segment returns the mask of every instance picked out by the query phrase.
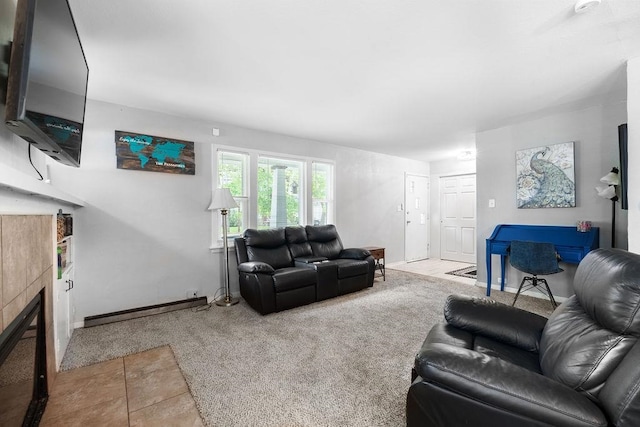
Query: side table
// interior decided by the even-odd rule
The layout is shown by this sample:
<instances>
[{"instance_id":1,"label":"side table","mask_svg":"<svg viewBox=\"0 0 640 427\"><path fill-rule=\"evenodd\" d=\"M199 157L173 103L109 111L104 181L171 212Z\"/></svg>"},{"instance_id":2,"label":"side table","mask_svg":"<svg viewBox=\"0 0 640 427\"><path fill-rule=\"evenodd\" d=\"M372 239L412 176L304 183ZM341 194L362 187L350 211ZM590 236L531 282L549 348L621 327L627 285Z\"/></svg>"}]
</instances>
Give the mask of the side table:
<instances>
[{"instance_id":1,"label":"side table","mask_svg":"<svg viewBox=\"0 0 640 427\"><path fill-rule=\"evenodd\" d=\"M362 248L369 251L375 260L375 269L380 272L382 277L383 277L383 281L386 281L385 262L385 247L381 247L373 246L364 247Z\"/></svg>"}]
</instances>

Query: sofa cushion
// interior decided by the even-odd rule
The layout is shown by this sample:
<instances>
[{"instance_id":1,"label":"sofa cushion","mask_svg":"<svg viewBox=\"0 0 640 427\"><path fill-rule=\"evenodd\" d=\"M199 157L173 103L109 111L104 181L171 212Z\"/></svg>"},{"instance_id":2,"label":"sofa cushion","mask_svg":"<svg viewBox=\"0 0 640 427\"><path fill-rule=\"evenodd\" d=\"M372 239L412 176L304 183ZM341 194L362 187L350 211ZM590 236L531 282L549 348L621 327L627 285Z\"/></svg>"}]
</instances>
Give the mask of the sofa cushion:
<instances>
[{"instance_id":1,"label":"sofa cushion","mask_svg":"<svg viewBox=\"0 0 640 427\"><path fill-rule=\"evenodd\" d=\"M313 256L311 247L307 239L307 235L304 226L290 226L285 228L285 237L289 247L291 254L294 259L299 258L304 258Z\"/></svg>"},{"instance_id":2,"label":"sofa cushion","mask_svg":"<svg viewBox=\"0 0 640 427\"><path fill-rule=\"evenodd\" d=\"M637 254L615 249L611 251L596 250L587 254L588 262L581 262L577 270L574 279L575 294L584 311L601 326L616 332L640 337L640 288L638 284L640 276L640 265Z\"/></svg>"},{"instance_id":3,"label":"sofa cushion","mask_svg":"<svg viewBox=\"0 0 640 427\"><path fill-rule=\"evenodd\" d=\"M275 269L289 267L293 267L293 260L286 243L285 234L284 229L281 228L277 229L271 229L263 230L247 229L244 234L248 261L259 261L270 265Z\"/></svg>"},{"instance_id":4,"label":"sofa cushion","mask_svg":"<svg viewBox=\"0 0 640 427\"><path fill-rule=\"evenodd\" d=\"M305 226L307 237L314 255L317 256L322 256L330 259L334 259L338 257L343 249L343 246L336 229L334 225L326 225L322 226Z\"/></svg>"},{"instance_id":5,"label":"sofa cushion","mask_svg":"<svg viewBox=\"0 0 640 427\"><path fill-rule=\"evenodd\" d=\"M576 293L555 310L549 319L543 331L540 348L541 366L544 374L570 387L596 397L607 379L618 366L637 341L640 330L640 264L638 255L620 250L605 250L599 249L589 253L579 265L574 278L574 288Z\"/></svg>"},{"instance_id":6,"label":"sofa cushion","mask_svg":"<svg viewBox=\"0 0 640 427\"><path fill-rule=\"evenodd\" d=\"M306 268L289 267L277 270L273 275L273 283L276 293L287 291L313 285L316 283L316 273L314 269Z\"/></svg>"},{"instance_id":7,"label":"sofa cushion","mask_svg":"<svg viewBox=\"0 0 640 427\"><path fill-rule=\"evenodd\" d=\"M335 259L329 262L337 264L337 271L338 279L343 279L356 276L367 275L369 266L367 261L350 259Z\"/></svg>"},{"instance_id":8,"label":"sofa cushion","mask_svg":"<svg viewBox=\"0 0 640 427\"><path fill-rule=\"evenodd\" d=\"M543 332L540 347L540 362L544 375L552 378L574 389L596 396L606 380L637 341L635 337L622 335L600 326L594 322L585 312L574 295L557 308L550 317Z\"/></svg>"}]
</instances>

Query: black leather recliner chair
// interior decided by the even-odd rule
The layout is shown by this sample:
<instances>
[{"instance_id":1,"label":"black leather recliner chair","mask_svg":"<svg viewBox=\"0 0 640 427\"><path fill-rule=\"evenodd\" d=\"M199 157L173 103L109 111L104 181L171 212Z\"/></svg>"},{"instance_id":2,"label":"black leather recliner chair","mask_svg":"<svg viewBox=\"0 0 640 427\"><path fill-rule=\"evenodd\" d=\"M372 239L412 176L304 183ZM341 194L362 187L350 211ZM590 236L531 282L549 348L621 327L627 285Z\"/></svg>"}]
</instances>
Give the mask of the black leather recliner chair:
<instances>
[{"instance_id":1,"label":"black leather recliner chair","mask_svg":"<svg viewBox=\"0 0 640 427\"><path fill-rule=\"evenodd\" d=\"M263 230L247 229L241 237L235 239L235 247L238 266L240 291L242 296L252 308L263 314L280 311L363 289L373 285L375 266L375 261L367 250L356 248L344 249L334 224L322 226L298 226Z\"/></svg>"},{"instance_id":2,"label":"black leather recliner chair","mask_svg":"<svg viewBox=\"0 0 640 427\"><path fill-rule=\"evenodd\" d=\"M556 309L550 319L487 299L456 296L449 296L444 309L446 323L433 326L416 358L406 404L407 426L616 426L621 427L640 426L640 264L640 255L617 249L599 249L589 253L578 267L574 280L575 294Z\"/></svg>"}]
</instances>

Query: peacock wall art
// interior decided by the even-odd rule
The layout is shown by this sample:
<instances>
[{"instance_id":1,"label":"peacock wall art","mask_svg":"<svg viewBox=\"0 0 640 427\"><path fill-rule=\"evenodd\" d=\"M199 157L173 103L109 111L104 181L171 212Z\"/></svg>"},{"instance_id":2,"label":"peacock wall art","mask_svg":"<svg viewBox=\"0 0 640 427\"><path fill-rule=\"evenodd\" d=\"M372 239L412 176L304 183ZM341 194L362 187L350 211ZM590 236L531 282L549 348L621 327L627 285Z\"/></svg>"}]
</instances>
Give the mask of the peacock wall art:
<instances>
[{"instance_id":1,"label":"peacock wall art","mask_svg":"<svg viewBox=\"0 0 640 427\"><path fill-rule=\"evenodd\" d=\"M574 158L574 142L569 142L516 151L517 203L517 208L563 208L576 206Z\"/></svg>"}]
</instances>

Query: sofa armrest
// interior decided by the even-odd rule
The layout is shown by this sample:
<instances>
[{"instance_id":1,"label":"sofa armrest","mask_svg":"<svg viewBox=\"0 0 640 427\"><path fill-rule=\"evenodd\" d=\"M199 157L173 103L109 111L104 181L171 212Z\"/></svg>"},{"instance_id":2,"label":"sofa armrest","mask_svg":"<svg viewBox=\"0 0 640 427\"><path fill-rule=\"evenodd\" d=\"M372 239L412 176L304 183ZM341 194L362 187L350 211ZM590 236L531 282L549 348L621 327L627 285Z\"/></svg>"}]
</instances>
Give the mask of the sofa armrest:
<instances>
[{"instance_id":1,"label":"sofa armrest","mask_svg":"<svg viewBox=\"0 0 640 427\"><path fill-rule=\"evenodd\" d=\"M245 273L257 273L268 274L272 275L275 271L273 267L263 262L252 261L248 262L242 263L238 265L238 271Z\"/></svg>"},{"instance_id":2,"label":"sofa armrest","mask_svg":"<svg viewBox=\"0 0 640 427\"><path fill-rule=\"evenodd\" d=\"M461 399L470 399L478 403L487 405L507 413L519 414L545 424L557 426L608 426L607 419L599 408L585 396L565 385L532 371L497 358L471 350L445 344L435 344L422 349L416 357L415 369L419 377L415 383L424 382L461 396Z\"/></svg>"},{"instance_id":3,"label":"sofa armrest","mask_svg":"<svg viewBox=\"0 0 640 427\"><path fill-rule=\"evenodd\" d=\"M371 255L369 251L365 249L359 248L348 248L342 250L337 258L364 260Z\"/></svg>"},{"instance_id":4,"label":"sofa armrest","mask_svg":"<svg viewBox=\"0 0 640 427\"><path fill-rule=\"evenodd\" d=\"M474 334L481 335L519 348L528 351L538 352L542 332L547 322L547 318L527 311L503 304L487 298L477 298L458 295L450 295L447 299L444 309L444 316L448 323L456 327Z\"/></svg>"}]
</instances>

